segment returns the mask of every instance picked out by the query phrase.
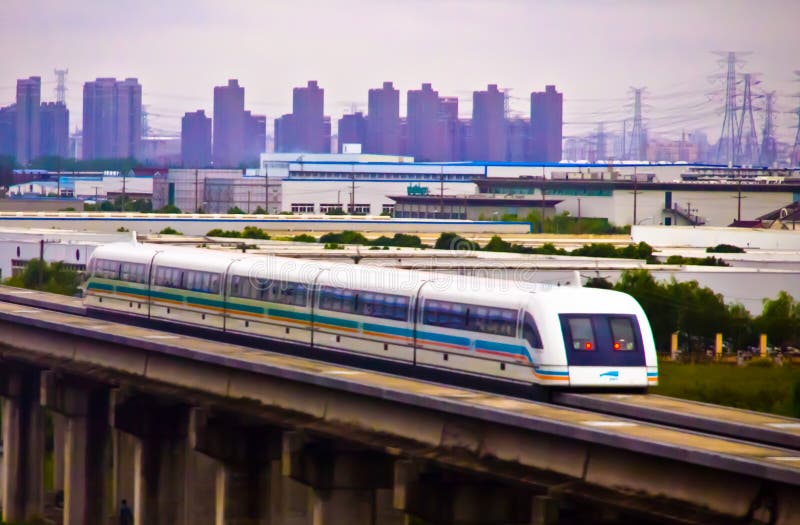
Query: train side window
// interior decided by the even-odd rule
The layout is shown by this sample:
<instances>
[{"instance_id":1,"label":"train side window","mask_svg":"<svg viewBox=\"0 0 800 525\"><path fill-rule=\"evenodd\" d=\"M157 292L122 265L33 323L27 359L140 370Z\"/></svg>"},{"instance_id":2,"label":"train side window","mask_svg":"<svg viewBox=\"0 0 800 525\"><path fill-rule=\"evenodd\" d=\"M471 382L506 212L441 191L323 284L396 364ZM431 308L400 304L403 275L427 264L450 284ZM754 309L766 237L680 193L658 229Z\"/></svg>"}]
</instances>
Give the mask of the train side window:
<instances>
[{"instance_id":1,"label":"train side window","mask_svg":"<svg viewBox=\"0 0 800 525\"><path fill-rule=\"evenodd\" d=\"M615 318L613 317L609 319L610 329L613 341L613 351L634 351L636 348L636 343L635 330L631 318Z\"/></svg>"},{"instance_id":2,"label":"train side window","mask_svg":"<svg viewBox=\"0 0 800 525\"><path fill-rule=\"evenodd\" d=\"M584 351L594 351L596 348L595 336L591 318L587 317L570 317L567 321L567 325L569 332L569 337L573 350Z\"/></svg>"},{"instance_id":3,"label":"train side window","mask_svg":"<svg viewBox=\"0 0 800 525\"><path fill-rule=\"evenodd\" d=\"M241 297L241 277L237 275L233 275L231 279L230 289L229 294L233 297Z\"/></svg>"},{"instance_id":4,"label":"train side window","mask_svg":"<svg viewBox=\"0 0 800 525\"><path fill-rule=\"evenodd\" d=\"M543 348L541 338L536 325L531 315L526 312L524 316L523 327L523 337L529 344L533 348Z\"/></svg>"},{"instance_id":5,"label":"train side window","mask_svg":"<svg viewBox=\"0 0 800 525\"><path fill-rule=\"evenodd\" d=\"M468 307L462 304L443 301L429 300L425 303L423 315L423 323L431 325L454 329L465 329Z\"/></svg>"},{"instance_id":6,"label":"train side window","mask_svg":"<svg viewBox=\"0 0 800 525\"><path fill-rule=\"evenodd\" d=\"M209 293L215 294L219 294L219 290L220 276L219 274L212 274L210 282Z\"/></svg>"},{"instance_id":7,"label":"train side window","mask_svg":"<svg viewBox=\"0 0 800 525\"><path fill-rule=\"evenodd\" d=\"M408 321L408 311L409 297L390 294L367 292L358 293L358 298L357 313L367 316L376 317L392 320L404 321Z\"/></svg>"}]
</instances>

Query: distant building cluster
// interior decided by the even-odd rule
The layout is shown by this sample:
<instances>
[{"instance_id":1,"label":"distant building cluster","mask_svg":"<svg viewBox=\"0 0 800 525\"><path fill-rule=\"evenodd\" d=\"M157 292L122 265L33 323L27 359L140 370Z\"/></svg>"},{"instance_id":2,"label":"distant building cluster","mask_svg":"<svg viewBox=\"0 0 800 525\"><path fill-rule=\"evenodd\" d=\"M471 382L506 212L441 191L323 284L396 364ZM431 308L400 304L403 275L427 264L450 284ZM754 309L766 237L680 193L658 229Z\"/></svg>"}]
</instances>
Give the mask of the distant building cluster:
<instances>
[{"instance_id":1,"label":"distant building cluster","mask_svg":"<svg viewBox=\"0 0 800 525\"><path fill-rule=\"evenodd\" d=\"M32 77L25 79L18 79L16 89L16 104L0 108L0 155L14 156L20 164L26 164L36 158L43 156L67 156L69 141L68 132L69 113L64 102L41 102L41 77Z\"/></svg>"},{"instance_id":2,"label":"distant building cluster","mask_svg":"<svg viewBox=\"0 0 800 525\"><path fill-rule=\"evenodd\" d=\"M441 95L428 83L407 92L406 117L401 117L400 93L390 81L368 92L368 113L345 114L338 122L338 136L332 129L331 117L324 114L324 90L314 79L305 86L293 88L292 112L274 119L274 151L280 153L321 153L342 152L347 144L358 144L363 154L404 155L425 162L479 161L488 162L557 162L561 160L563 97L554 86L546 86L545 91L531 93L530 118L509 118L507 94L494 84L473 93L472 118L459 119L459 99ZM202 109L185 113L182 119L180 143L173 137L151 136L146 127L146 118L142 103L142 86L136 78L100 78L83 83L82 133L70 143L69 114L63 99L64 84L58 89L60 102L41 103L41 77L18 80L16 103L0 109L0 154L14 156L23 167L41 156L76 156L85 160L131 158L181 165L186 168L239 168L258 165L259 155L267 151L267 117L245 110L245 90L235 78L214 89L213 116Z\"/></svg>"},{"instance_id":3,"label":"distant building cluster","mask_svg":"<svg viewBox=\"0 0 800 525\"><path fill-rule=\"evenodd\" d=\"M507 118L506 94L493 83L486 90L473 92L472 119L460 119L458 115L458 98L441 96L426 82L417 90L409 90L407 94L407 117L400 117L400 93L391 82L384 82L382 87L368 90L368 114L357 112L344 115L338 122L338 152L342 152L345 144L361 144L363 154L412 155L417 161L461 161L468 160L494 162L512 161L521 162L557 162L561 159L563 97L553 86L547 86L544 92L532 92L530 118ZM331 151L331 118L324 115L324 92L315 81L309 81L307 87L293 89L293 112L275 120L275 152L325 153Z\"/></svg>"}]
</instances>

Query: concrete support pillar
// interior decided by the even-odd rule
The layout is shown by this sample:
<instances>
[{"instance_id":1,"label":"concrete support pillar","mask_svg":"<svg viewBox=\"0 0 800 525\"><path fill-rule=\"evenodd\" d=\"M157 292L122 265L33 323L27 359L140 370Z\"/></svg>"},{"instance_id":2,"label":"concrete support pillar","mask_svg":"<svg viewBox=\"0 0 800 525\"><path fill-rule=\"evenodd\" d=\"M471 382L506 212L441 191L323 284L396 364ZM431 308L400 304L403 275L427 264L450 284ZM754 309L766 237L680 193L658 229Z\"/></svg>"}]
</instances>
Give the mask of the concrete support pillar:
<instances>
[{"instance_id":1,"label":"concrete support pillar","mask_svg":"<svg viewBox=\"0 0 800 525\"><path fill-rule=\"evenodd\" d=\"M392 459L382 452L320 440L310 440L300 432L286 432L283 437L282 464L284 474L312 488L312 524L317 525L373 525L378 507L376 503L378 490L391 488L393 478ZM403 514L384 507L382 511L383 520L402 523Z\"/></svg>"},{"instance_id":2,"label":"concrete support pillar","mask_svg":"<svg viewBox=\"0 0 800 525\"><path fill-rule=\"evenodd\" d=\"M53 428L53 490L57 493L64 490L64 479L65 441L66 423L65 419L61 414L55 413L51 413Z\"/></svg>"},{"instance_id":3,"label":"concrete support pillar","mask_svg":"<svg viewBox=\"0 0 800 525\"><path fill-rule=\"evenodd\" d=\"M89 525L106 521L110 514L108 487L111 470L111 448L108 415L108 393L105 389L70 378L63 378L52 372L47 371L41 373L41 404L64 417L63 455L64 525Z\"/></svg>"},{"instance_id":4,"label":"concrete support pillar","mask_svg":"<svg viewBox=\"0 0 800 525\"><path fill-rule=\"evenodd\" d=\"M415 461L396 461L395 470L394 501L395 507L428 523L438 525L462 525L529 524L546 525L547 521L534 521L533 516L534 507L538 509L531 499L530 490L469 477L463 474L435 469L427 469Z\"/></svg>"},{"instance_id":5,"label":"concrete support pillar","mask_svg":"<svg viewBox=\"0 0 800 525\"><path fill-rule=\"evenodd\" d=\"M282 468L282 463L280 459L271 462L269 467L270 471L269 485L270 489L270 525L311 525L312 516L310 511L312 490L296 480L283 475Z\"/></svg>"},{"instance_id":6,"label":"concrete support pillar","mask_svg":"<svg viewBox=\"0 0 800 525\"><path fill-rule=\"evenodd\" d=\"M111 410L113 426L121 434L117 437L118 447L115 475L116 513L122 499L126 499L134 514L134 520L137 525L182 525L187 524L198 525L211 524L215 521L213 508L215 480L214 472L215 464L206 458L199 457L189 445L188 436L190 408L183 405L167 405L147 396L114 391Z\"/></svg>"},{"instance_id":7,"label":"concrete support pillar","mask_svg":"<svg viewBox=\"0 0 800 525\"><path fill-rule=\"evenodd\" d=\"M277 429L260 425L252 425L235 417L222 414L212 414L201 408L191 409L189 428L189 441L192 449L217 462L215 497L215 524L220 525L252 525L269 524L271 495L270 472L271 461L280 457L281 446L280 433Z\"/></svg>"},{"instance_id":8,"label":"concrete support pillar","mask_svg":"<svg viewBox=\"0 0 800 525\"><path fill-rule=\"evenodd\" d=\"M0 394L3 398L2 405L2 434L3 444L2 475L3 483L1 496L4 521L22 521L41 515L43 508L43 464L45 449L44 415L39 402L39 372L9 369L0 372Z\"/></svg>"}]
</instances>

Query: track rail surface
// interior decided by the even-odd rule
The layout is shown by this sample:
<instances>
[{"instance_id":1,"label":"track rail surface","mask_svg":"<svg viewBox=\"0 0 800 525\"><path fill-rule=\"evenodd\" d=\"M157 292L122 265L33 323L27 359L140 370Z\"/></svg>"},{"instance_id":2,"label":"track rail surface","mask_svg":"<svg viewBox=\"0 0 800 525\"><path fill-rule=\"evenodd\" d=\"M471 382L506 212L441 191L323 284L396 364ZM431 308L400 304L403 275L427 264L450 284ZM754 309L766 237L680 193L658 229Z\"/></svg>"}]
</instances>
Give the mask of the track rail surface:
<instances>
[{"instance_id":1,"label":"track rail surface","mask_svg":"<svg viewBox=\"0 0 800 525\"><path fill-rule=\"evenodd\" d=\"M421 369L408 365L330 351L317 351L289 344L271 345L269 350L326 362L441 383L508 396L550 401L559 405L713 435L792 450L800 450L800 420L769 414L651 394L610 392L588 393L532 388L526 385L512 384L452 372ZM89 316L80 299L47 293L4 286L0 286L0 301L53 311L83 316ZM121 315L111 315L112 321L144 327L153 326L161 330L198 336L221 342L229 342L257 349L263 348L264 339L224 333L218 331L163 322L128 318Z\"/></svg>"},{"instance_id":2,"label":"track rail surface","mask_svg":"<svg viewBox=\"0 0 800 525\"><path fill-rule=\"evenodd\" d=\"M552 401L561 405L678 427L770 445L800 450L800 420L786 417L682 399L651 394L587 393L555 392Z\"/></svg>"}]
</instances>

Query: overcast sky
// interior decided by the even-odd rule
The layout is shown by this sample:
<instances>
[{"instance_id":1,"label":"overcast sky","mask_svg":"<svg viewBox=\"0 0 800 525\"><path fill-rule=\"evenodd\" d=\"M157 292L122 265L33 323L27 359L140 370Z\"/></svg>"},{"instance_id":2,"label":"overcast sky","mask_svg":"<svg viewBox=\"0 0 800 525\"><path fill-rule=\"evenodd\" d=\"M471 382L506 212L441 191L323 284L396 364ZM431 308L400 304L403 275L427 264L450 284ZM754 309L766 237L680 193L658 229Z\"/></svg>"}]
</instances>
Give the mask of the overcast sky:
<instances>
[{"instance_id":1,"label":"overcast sky","mask_svg":"<svg viewBox=\"0 0 800 525\"><path fill-rule=\"evenodd\" d=\"M551 0L294 0L282 2L265 0L0 0L0 104L13 103L15 79L32 75L43 77L43 100L54 99L54 67L69 68L68 100L73 128L80 125L82 83L99 76L139 77L155 129L178 131L182 112L202 108L211 114L213 87L237 77L246 90L246 107L273 118L291 110L291 88L315 78L326 91L326 112L336 119L353 104L366 111L367 90L391 79L401 91L401 112L405 113L405 91L428 81L443 95L459 96L463 114L471 112L471 91L493 83L512 90L512 109L527 113L529 92L553 83L564 93L566 134L581 132L591 123L606 119L608 129L615 130L631 112L629 86L647 86L645 117L652 129L668 134L705 126L714 141L722 120L713 113L723 100L708 101L707 94L722 86L711 81L712 74L724 72L712 50L750 51L740 69L761 73L759 89L779 92L779 108L788 111L799 102L787 96L800 90L800 83L793 82L793 71L800 69L800 0L737 1L733 0ZM779 117L779 138L794 139L789 114Z\"/></svg>"}]
</instances>

